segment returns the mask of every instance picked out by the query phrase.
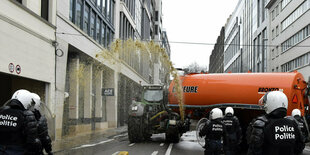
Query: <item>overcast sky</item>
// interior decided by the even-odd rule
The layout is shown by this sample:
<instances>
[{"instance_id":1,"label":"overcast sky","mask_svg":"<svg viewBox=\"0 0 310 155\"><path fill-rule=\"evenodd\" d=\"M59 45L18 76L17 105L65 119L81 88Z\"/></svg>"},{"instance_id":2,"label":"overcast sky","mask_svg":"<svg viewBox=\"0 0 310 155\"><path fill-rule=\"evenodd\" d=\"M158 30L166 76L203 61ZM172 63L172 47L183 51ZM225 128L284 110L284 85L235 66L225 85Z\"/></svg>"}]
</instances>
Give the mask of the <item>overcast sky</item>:
<instances>
[{"instance_id":1,"label":"overcast sky","mask_svg":"<svg viewBox=\"0 0 310 155\"><path fill-rule=\"evenodd\" d=\"M209 66L209 57L213 49L214 45L206 45L186 44L172 43L175 42L182 42L205 43L216 43L216 39L220 34L221 27L224 26L230 14L232 14L239 0L162 0L163 6L162 10L163 12L163 28L166 29L171 48L171 60L175 68L182 68L196 61L200 66Z\"/></svg>"}]
</instances>

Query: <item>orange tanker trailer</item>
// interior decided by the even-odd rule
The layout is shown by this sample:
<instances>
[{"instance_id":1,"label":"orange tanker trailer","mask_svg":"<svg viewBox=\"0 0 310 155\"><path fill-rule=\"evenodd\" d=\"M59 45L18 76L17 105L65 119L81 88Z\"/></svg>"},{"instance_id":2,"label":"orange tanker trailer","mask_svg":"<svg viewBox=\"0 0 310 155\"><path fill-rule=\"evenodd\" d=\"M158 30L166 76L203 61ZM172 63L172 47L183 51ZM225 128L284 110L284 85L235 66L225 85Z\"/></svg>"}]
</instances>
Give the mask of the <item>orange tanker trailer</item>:
<instances>
[{"instance_id":1,"label":"orange tanker trailer","mask_svg":"<svg viewBox=\"0 0 310 155\"><path fill-rule=\"evenodd\" d=\"M290 73L235 73L213 74L188 74L179 78L182 84L183 99L184 107L186 110L186 114L192 114L192 118L200 118L204 115L211 109L215 107L223 107L231 106L237 109L241 109L245 111L250 110L244 115L255 115L264 109L258 104L259 99L268 91L278 90L283 92L287 95L289 103L288 106L288 115L290 115L292 110L296 108L300 109L303 115L310 112L306 110L309 106L308 97L306 94L307 84L301 73L295 72ZM169 88L169 107L177 110L179 106L176 91L175 83L172 81Z\"/></svg>"},{"instance_id":2,"label":"orange tanker trailer","mask_svg":"<svg viewBox=\"0 0 310 155\"><path fill-rule=\"evenodd\" d=\"M178 96L177 92L183 92L183 109L185 109L185 115L188 118L197 119L201 119L198 123L196 128L199 132L202 122L206 121L205 117L207 117L210 110L216 107L224 109L229 106L233 107L235 112L234 113L239 119L243 134L245 135L246 129L252 119L265 112L262 106L258 104L259 99L267 92L276 90L284 92L288 98L288 108L287 115L290 115L293 109L299 108L303 116L309 115L308 86L301 73L296 72L290 73L235 73L213 74L188 74L180 77L181 87L177 87L174 81L171 82L169 89L168 99L169 101L168 106L174 111L179 112L179 101L177 97ZM245 136L243 138L242 148L246 150ZM182 89L181 91L176 91L177 88ZM197 136L199 144L201 139Z\"/></svg>"}]
</instances>

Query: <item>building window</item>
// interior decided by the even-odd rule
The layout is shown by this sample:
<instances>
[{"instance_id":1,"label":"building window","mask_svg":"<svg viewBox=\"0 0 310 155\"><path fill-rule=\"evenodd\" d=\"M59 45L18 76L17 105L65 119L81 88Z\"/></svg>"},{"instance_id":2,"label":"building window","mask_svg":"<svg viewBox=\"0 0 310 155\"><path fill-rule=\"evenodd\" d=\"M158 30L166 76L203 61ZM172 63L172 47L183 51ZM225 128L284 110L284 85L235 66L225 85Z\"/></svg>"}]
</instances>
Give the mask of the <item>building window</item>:
<instances>
[{"instance_id":1,"label":"building window","mask_svg":"<svg viewBox=\"0 0 310 155\"><path fill-rule=\"evenodd\" d=\"M281 71L284 72L289 72L297 69L301 67L309 65L309 63L310 53L306 53L306 54L300 56L282 65L281 66Z\"/></svg>"},{"instance_id":2,"label":"building window","mask_svg":"<svg viewBox=\"0 0 310 155\"><path fill-rule=\"evenodd\" d=\"M111 22L113 26L114 24L114 8L115 2L112 0L111 5Z\"/></svg>"},{"instance_id":3,"label":"building window","mask_svg":"<svg viewBox=\"0 0 310 155\"><path fill-rule=\"evenodd\" d=\"M88 5L85 5L84 18L84 24L83 28L84 32L88 34L89 36L89 16L90 10Z\"/></svg>"},{"instance_id":4,"label":"building window","mask_svg":"<svg viewBox=\"0 0 310 155\"><path fill-rule=\"evenodd\" d=\"M278 4L275 9L276 11L276 16L280 15L279 14L279 9Z\"/></svg>"},{"instance_id":5,"label":"building window","mask_svg":"<svg viewBox=\"0 0 310 155\"><path fill-rule=\"evenodd\" d=\"M49 5L49 0L41 0L41 17L47 21L48 21L48 15L49 9L48 11L49 6L48 3Z\"/></svg>"},{"instance_id":6,"label":"building window","mask_svg":"<svg viewBox=\"0 0 310 155\"><path fill-rule=\"evenodd\" d=\"M106 0L102 0L102 12L105 16L106 14Z\"/></svg>"},{"instance_id":7,"label":"building window","mask_svg":"<svg viewBox=\"0 0 310 155\"><path fill-rule=\"evenodd\" d=\"M282 26L282 31L284 30L296 20L307 11L309 10L310 6L310 0L307 0L305 1L294 11L285 19L281 22Z\"/></svg>"},{"instance_id":8,"label":"building window","mask_svg":"<svg viewBox=\"0 0 310 155\"><path fill-rule=\"evenodd\" d=\"M290 0L282 0L281 5L281 10L282 10L292 1Z\"/></svg>"},{"instance_id":9,"label":"building window","mask_svg":"<svg viewBox=\"0 0 310 155\"><path fill-rule=\"evenodd\" d=\"M105 25L106 24L102 23L101 36L101 45L105 47L106 47L106 43L105 45L106 42L105 33Z\"/></svg>"},{"instance_id":10,"label":"building window","mask_svg":"<svg viewBox=\"0 0 310 155\"><path fill-rule=\"evenodd\" d=\"M75 24L79 27L81 27L81 13L82 3L83 5L82 0L77 0L76 5L76 15L75 22L76 20Z\"/></svg>"},{"instance_id":11,"label":"building window","mask_svg":"<svg viewBox=\"0 0 310 155\"><path fill-rule=\"evenodd\" d=\"M272 17L272 20L274 20L275 16L275 11L273 9L271 13Z\"/></svg>"},{"instance_id":12,"label":"building window","mask_svg":"<svg viewBox=\"0 0 310 155\"><path fill-rule=\"evenodd\" d=\"M97 6L99 9L100 11L101 4L101 0L97 0Z\"/></svg>"},{"instance_id":13,"label":"building window","mask_svg":"<svg viewBox=\"0 0 310 155\"><path fill-rule=\"evenodd\" d=\"M276 26L276 36L280 35L279 34L279 26Z\"/></svg>"},{"instance_id":14,"label":"building window","mask_svg":"<svg viewBox=\"0 0 310 155\"><path fill-rule=\"evenodd\" d=\"M97 15L96 29L96 39L99 43L101 35L100 34L100 25L101 21Z\"/></svg>"},{"instance_id":15,"label":"building window","mask_svg":"<svg viewBox=\"0 0 310 155\"><path fill-rule=\"evenodd\" d=\"M310 26L310 25L308 25L296 33L288 39L281 44L282 50L282 52L285 52L286 51L293 46L297 44L309 36Z\"/></svg>"},{"instance_id":16,"label":"building window","mask_svg":"<svg viewBox=\"0 0 310 155\"><path fill-rule=\"evenodd\" d=\"M70 8L69 17L70 21L73 21L73 17L72 19L73 15L73 0L70 0Z\"/></svg>"},{"instance_id":17,"label":"building window","mask_svg":"<svg viewBox=\"0 0 310 155\"><path fill-rule=\"evenodd\" d=\"M276 38L275 37L274 29L272 29L272 39Z\"/></svg>"},{"instance_id":18,"label":"building window","mask_svg":"<svg viewBox=\"0 0 310 155\"><path fill-rule=\"evenodd\" d=\"M107 0L106 2L106 6L107 14L106 12L108 20L111 20L111 16L110 3L111 0Z\"/></svg>"},{"instance_id":19,"label":"building window","mask_svg":"<svg viewBox=\"0 0 310 155\"><path fill-rule=\"evenodd\" d=\"M95 16L94 12L91 12L90 25L90 38L91 36L94 40L95 38Z\"/></svg>"}]
</instances>

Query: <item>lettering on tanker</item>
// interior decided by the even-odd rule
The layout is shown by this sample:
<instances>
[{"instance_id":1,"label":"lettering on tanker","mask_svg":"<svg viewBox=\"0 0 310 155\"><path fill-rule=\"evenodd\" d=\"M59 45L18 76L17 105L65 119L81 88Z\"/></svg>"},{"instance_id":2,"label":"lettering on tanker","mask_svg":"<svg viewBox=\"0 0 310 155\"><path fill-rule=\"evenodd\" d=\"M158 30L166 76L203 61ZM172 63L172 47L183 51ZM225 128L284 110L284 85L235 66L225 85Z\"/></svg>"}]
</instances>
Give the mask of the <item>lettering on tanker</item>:
<instances>
[{"instance_id":1,"label":"lettering on tanker","mask_svg":"<svg viewBox=\"0 0 310 155\"><path fill-rule=\"evenodd\" d=\"M183 92L186 93L197 93L198 91L198 86L183 86Z\"/></svg>"}]
</instances>

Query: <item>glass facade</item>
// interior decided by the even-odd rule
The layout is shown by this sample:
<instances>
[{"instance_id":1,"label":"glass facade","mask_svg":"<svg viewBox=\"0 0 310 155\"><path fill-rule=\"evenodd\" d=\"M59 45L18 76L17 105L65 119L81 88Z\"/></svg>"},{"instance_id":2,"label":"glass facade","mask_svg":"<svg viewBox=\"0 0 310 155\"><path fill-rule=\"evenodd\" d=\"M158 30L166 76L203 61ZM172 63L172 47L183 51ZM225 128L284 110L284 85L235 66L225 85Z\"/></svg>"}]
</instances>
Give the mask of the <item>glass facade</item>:
<instances>
[{"instance_id":1,"label":"glass facade","mask_svg":"<svg viewBox=\"0 0 310 155\"><path fill-rule=\"evenodd\" d=\"M111 42L113 42L114 32L114 20L111 18L114 18L114 0L70 0L70 10L69 17L70 21L74 23L82 30L88 35L104 47L108 47ZM107 14L109 16L106 16L106 12Z\"/></svg>"}]
</instances>

